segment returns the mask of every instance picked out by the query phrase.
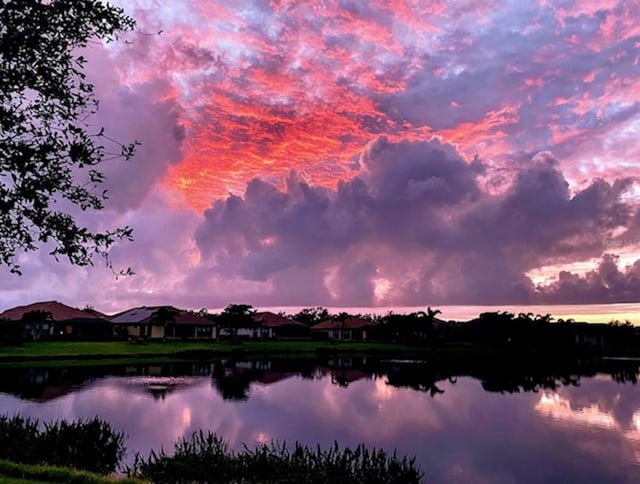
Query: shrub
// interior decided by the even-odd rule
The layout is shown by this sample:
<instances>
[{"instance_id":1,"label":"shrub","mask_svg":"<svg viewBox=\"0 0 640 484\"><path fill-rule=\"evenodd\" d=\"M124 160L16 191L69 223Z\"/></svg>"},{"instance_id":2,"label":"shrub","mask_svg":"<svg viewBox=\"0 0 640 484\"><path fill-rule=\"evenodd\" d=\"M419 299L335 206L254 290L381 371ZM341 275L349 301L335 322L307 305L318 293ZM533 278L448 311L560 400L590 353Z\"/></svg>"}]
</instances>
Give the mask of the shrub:
<instances>
[{"instance_id":1,"label":"shrub","mask_svg":"<svg viewBox=\"0 0 640 484\"><path fill-rule=\"evenodd\" d=\"M124 435L113 430L110 424L97 418L70 422L65 421L45 423L41 427L38 421L18 416L8 417L3 414L0 418L0 458L22 463L33 464L43 463L60 466L67 466L108 475L116 470L125 452Z\"/></svg>"},{"instance_id":2,"label":"shrub","mask_svg":"<svg viewBox=\"0 0 640 484\"><path fill-rule=\"evenodd\" d=\"M122 479L111 478L87 472L69 468L63 468L46 465L37 465L21 464L13 462L0 460L0 481L4 482L9 477L32 480L34 481L53 482L72 484L145 484L145 481L130 478Z\"/></svg>"},{"instance_id":3,"label":"shrub","mask_svg":"<svg viewBox=\"0 0 640 484\"><path fill-rule=\"evenodd\" d=\"M409 484L421 482L423 474L415 464L415 458L399 458L394 452L391 456L381 449L368 450L363 444L353 449L348 448L340 449L337 443L326 451L319 447L311 448L296 442L291 450L283 443L261 444L252 449L245 446L241 452L229 452L227 443L214 434L200 431L178 441L174 447L174 453L171 457L162 450L158 453L153 452L145 459L136 454L134 464L126 469L127 475L150 480L155 483L240 483L244 484L265 483L292 483L305 482L313 484L327 483L338 484Z\"/></svg>"},{"instance_id":4,"label":"shrub","mask_svg":"<svg viewBox=\"0 0 640 484\"><path fill-rule=\"evenodd\" d=\"M0 319L0 345L10 346L8 345L16 346L21 345L23 341L23 323L20 321L15 321Z\"/></svg>"}]
</instances>

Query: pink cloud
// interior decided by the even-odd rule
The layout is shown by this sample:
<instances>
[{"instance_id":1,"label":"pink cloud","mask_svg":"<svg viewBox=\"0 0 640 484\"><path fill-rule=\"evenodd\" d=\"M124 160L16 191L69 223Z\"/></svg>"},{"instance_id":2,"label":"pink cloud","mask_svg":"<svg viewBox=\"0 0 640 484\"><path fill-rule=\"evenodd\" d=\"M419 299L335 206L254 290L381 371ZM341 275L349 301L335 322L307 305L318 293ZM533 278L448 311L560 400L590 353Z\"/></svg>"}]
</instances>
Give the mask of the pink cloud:
<instances>
[{"instance_id":1,"label":"pink cloud","mask_svg":"<svg viewBox=\"0 0 640 484\"><path fill-rule=\"evenodd\" d=\"M513 2L507 5L484 1L455 2L398 0L309 2L240 0L233 2L119 0L138 20L142 33L132 35L130 45L97 46L90 53L89 73L103 102L97 122L120 140L138 139L143 143L135 163L105 165L112 202L98 223L108 225L124 220L137 223L139 238L155 249L145 252L140 245L116 251L119 262L140 267L139 278L108 291L111 306L127 292L132 300L158 300L164 292L161 279L184 301L205 306L212 288L269 302L281 298L295 281L296 301L361 302L407 302L430 294L443 300L467 299L483 273L505 276L504 299L523 300L537 290L524 274L536 264L568 263L604 255L587 228L609 235L613 219L634 231L637 223L630 215L638 201L622 189L624 178L639 177L640 82L636 73L640 55L639 6L631 2ZM256 200L283 209L269 197L312 212L315 220L344 230L311 260L301 263L303 244L322 241L289 239L258 223L252 236L227 221L206 219L238 205L249 226L256 223ZM443 255L426 253L420 245L427 236L409 225L429 225L444 238L468 234L458 224L465 215L479 232L478 207L483 207L497 231L477 239L484 247L446 245ZM402 170L414 163L421 146L427 159L441 140L446 159L456 160L441 175L424 178ZM513 239L499 227L526 230L513 220L541 223L549 209L563 221L554 237L540 224L536 242ZM384 199L376 218L363 205L367 190L389 189L384 179L398 181L406 198ZM506 196L530 208L514 194L515 187L551 203L521 215L506 209ZM45 290L45 279L71 281L76 273L36 258L31 265L47 273L32 294ZM567 213L580 203L588 206L572 236L563 231ZM143 232L157 235L167 230L166 219L186 232L150 241ZM396 281L376 300L371 280ZM544 169L535 154L550 152L559 161ZM415 200L430 196L430 206L413 213ZM475 259L491 242L497 247L484 262ZM203 237L208 222L219 229L218 239ZM198 249L218 256L216 263L197 259ZM360 238L354 243L345 220L360 228ZM21 290L4 299L14 301L30 293L20 284ZM79 300L92 292L78 286L74 296ZM549 181L547 191L535 185L536 176ZM444 274L460 282L457 296ZM344 282L351 277L363 283L357 290ZM397 236L398 243L386 239L383 228ZM374 163L378 155L387 161L384 169ZM273 220L288 225L299 218ZM80 271L81 279L95 273ZM465 273L479 272L467 281ZM458 178L447 171L453 165Z\"/></svg>"}]
</instances>

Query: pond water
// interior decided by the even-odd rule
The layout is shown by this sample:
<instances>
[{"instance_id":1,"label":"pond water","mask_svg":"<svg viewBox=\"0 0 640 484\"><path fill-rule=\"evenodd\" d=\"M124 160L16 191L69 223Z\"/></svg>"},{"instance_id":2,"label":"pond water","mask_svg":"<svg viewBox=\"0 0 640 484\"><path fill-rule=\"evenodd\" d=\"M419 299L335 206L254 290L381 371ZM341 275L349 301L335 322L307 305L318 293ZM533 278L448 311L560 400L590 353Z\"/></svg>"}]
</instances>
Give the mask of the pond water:
<instances>
[{"instance_id":1,"label":"pond water","mask_svg":"<svg viewBox=\"0 0 640 484\"><path fill-rule=\"evenodd\" d=\"M526 482L640 482L640 397L637 361L567 362L560 365L445 364L341 358L322 361L222 361L143 366L54 369L0 369L0 412L46 419L71 419L99 416L127 434L127 449L147 454L150 448L169 447L173 441L198 429L217 431L235 448L276 439L328 446L337 440L340 445L356 445L360 442L414 456L425 474L425 482L521 483Z\"/></svg>"}]
</instances>

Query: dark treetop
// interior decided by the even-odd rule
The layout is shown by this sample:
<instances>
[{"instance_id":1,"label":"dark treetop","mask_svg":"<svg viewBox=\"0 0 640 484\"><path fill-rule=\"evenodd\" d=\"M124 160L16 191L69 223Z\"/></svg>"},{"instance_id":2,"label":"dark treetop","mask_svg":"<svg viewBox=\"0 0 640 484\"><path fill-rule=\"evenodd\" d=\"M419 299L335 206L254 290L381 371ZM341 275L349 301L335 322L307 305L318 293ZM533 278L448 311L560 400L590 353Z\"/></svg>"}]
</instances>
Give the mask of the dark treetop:
<instances>
[{"instance_id":1,"label":"dark treetop","mask_svg":"<svg viewBox=\"0 0 640 484\"><path fill-rule=\"evenodd\" d=\"M88 117L96 112L98 104L93 91L93 85L87 82L83 70L86 60L78 50L101 39L108 42L117 38L119 32L133 29L135 22L120 9L94 0L8 0L0 3L0 263L8 266L13 273L21 273L15 257L22 251L33 251L45 245L54 257L65 256L72 264L89 265L96 254L110 266L107 250L116 240L131 238L131 229L126 227L104 232L93 232L78 222L72 210L102 209L107 191L98 189L105 176L95 167L101 162L111 158L131 159L136 144L122 145L108 138L101 129L91 127L87 122Z\"/></svg>"}]
</instances>

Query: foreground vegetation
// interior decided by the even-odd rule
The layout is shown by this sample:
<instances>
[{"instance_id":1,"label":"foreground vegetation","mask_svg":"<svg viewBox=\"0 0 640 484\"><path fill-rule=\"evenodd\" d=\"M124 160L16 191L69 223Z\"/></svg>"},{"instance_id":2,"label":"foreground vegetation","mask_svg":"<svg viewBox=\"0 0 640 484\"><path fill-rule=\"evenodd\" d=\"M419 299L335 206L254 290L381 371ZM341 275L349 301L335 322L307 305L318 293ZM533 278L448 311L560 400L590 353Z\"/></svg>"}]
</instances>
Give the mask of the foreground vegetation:
<instances>
[{"instance_id":1,"label":"foreground vegetation","mask_svg":"<svg viewBox=\"0 0 640 484\"><path fill-rule=\"evenodd\" d=\"M39 465L23 464L5 460L0 460L0 481L4 484L17 484L51 482L75 484L143 484L148 481L132 478L115 478L67 467L54 466L41 464Z\"/></svg>"},{"instance_id":2,"label":"foreground vegetation","mask_svg":"<svg viewBox=\"0 0 640 484\"><path fill-rule=\"evenodd\" d=\"M231 452L226 442L214 434L200 431L176 442L172 456L163 451L153 452L146 458L137 457L133 465L127 469L127 474L148 479L155 483L199 482L216 483L242 482L247 484L260 483L316 483L383 484L388 483L409 484L422 482L423 473L416 467L414 458L399 458L394 452L391 456L381 449L368 450L363 444L353 449L348 448L340 449L337 443L331 448L324 450L319 447L311 448L296 442L291 450L284 444L261 444L252 449L246 447L240 452Z\"/></svg>"},{"instance_id":3,"label":"foreground vegetation","mask_svg":"<svg viewBox=\"0 0 640 484\"><path fill-rule=\"evenodd\" d=\"M108 423L96 418L89 420L50 422L42 424L37 420L22 417L18 415L11 417L0 415L0 459L27 464L47 464L57 466L66 466L103 474L110 474L116 471L125 453L124 434L114 431Z\"/></svg>"},{"instance_id":4,"label":"foreground vegetation","mask_svg":"<svg viewBox=\"0 0 640 484\"><path fill-rule=\"evenodd\" d=\"M69 422L62 421L41 424L37 421L17 416L0 416L0 478L26 479L31 481L85 483L137 483L141 479L159 483L205 482L210 483L334 483L409 484L422 482L422 471L415 465L415 459L388 454L382 449L368 449L363 445L341 449L337 444L326 450L308 447L296 442L292 449L283 444L261 444L252 449L247 447L237 452L230 450L227 443L217 435L200 431L176 442L171 456L163 450L153 451L146 457L136 455L132 465L123 469L131 479L115 481L104 476L111 474L121 465L126 451L123 434L112 429L109 423L98 419Z\"/></svg>"}]
</instances>

